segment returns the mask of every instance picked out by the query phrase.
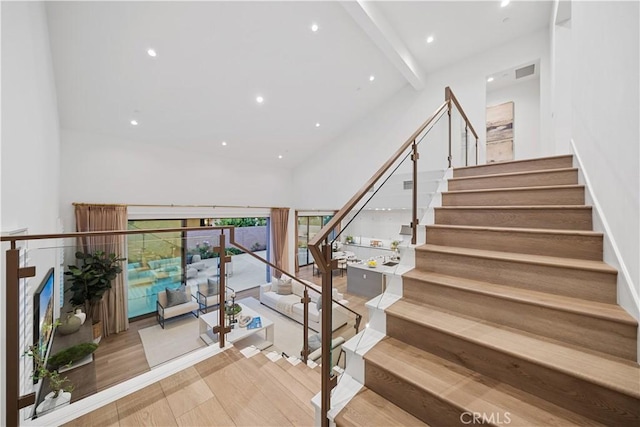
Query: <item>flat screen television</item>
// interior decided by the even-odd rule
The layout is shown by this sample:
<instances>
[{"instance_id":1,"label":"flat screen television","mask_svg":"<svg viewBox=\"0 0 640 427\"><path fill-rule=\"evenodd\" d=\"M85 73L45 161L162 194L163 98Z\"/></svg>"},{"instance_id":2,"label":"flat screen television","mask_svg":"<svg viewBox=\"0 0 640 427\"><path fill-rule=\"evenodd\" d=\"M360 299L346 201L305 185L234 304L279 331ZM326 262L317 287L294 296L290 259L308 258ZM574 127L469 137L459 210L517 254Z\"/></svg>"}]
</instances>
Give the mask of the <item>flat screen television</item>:
<instances>
[{"instance_id":1,"label":"flat screen television","mask_svg":"<svg viewBox=\"0 0 640 427\"><path fill-rule=\"evenodd\" d=\"M34 294L34 298L33 311L34 315L33 322L34 327L33 336L33 342L36 348L40 347L41 356L45 357L47 352L53 331L52 328L54 317L53 309L54 303L54 268L50 268L39 285Z\"/></svg>"}]
</instances>

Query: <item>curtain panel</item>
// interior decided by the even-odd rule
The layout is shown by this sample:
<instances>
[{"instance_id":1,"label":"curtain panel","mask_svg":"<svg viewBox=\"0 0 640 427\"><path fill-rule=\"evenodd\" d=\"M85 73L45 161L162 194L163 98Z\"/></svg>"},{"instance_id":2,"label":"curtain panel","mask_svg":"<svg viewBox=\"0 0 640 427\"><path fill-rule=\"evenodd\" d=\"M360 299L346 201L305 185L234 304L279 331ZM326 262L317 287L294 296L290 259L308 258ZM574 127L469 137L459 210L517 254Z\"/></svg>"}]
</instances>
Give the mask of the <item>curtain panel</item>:
<instances>
[{"instance_id":1,"label":"curtain panel","mask_svg":"<svg viewBox=\"0 0 640 427\"><path fill-rule=\"evenodd\" d=\"M123 205L107 205L75 204L76 231L80 232L93 231L119 231L127 229L127 207ZM128 318L127 295L125 287L124 275L127 269L125 264L122 272L113 280L111 289L105 293L99 307L99 317L103 323L103 338L111 334L127 330L129 326ZM80 250L86 253L91 253L100 250L108 254L114 253L120 257L126 256L126 240L124 234L114 236L95 236L78 238L78 245Z\"/></svg>"},{"instance_id":2,"label":"curtain panel","mask_svg":"<svg viewBox=\"0 0 640 427\"><path fill-rule=\"evenodd\" d=\"M272 262L279 268L288 271L287 237L289 210L288 208L271 208L271 230L273 246L273 258ZM281 273L277 271L273 274L277 278L281 277Z\"/></svg>"}]
</instances>

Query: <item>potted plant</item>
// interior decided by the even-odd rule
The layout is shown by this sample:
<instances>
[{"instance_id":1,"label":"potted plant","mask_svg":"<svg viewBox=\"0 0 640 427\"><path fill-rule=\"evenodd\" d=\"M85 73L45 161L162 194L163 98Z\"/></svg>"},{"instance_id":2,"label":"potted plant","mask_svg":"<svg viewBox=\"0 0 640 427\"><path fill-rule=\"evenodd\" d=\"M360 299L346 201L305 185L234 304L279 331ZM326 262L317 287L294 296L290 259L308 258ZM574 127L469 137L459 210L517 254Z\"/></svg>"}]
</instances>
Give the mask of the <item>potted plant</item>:
<instances>
[{"instance_id":1,"label":"potted plant","mask_svg":"<svg viewBox=\"0 0 640 427\"><path fill-rule=\"evenodd\" d=\"M354 239L353 236L349 235L348 234L345 238L345 243L348 244L352 244L354 243Z\"/></svg>"},{"instance_id":2,"label":"potted plant","mask_svg":"<svg viewBox=\"0 0 640 427\"><path fill-rule=\"evenodd\" d=\"M126 258L122 258L113 253L107 254L100 250L98 250L93 253L76 252L75 257L81 261L81 265L68 265L68 271L64 273L68 277L71 284L70 290L72 291L71 303L75 305L84 305L86 313L91 316L94 325L100 321L96 308L107 290L111 289L113 279L123 271L120 262L126 260ZM94 326L94 338L99 337L95 333L98 328Z\"/></svg>"},{"instance_id":3,"label":"potted plant","mask_svg":"<svg viewBox=\"0 0 640 427\"><path fill-rule=\"evenodd\" d=\"M47 379L50 391L36 409L36 414L40 415L49 412L58 407L70 404L71 394L74 388L67 377L63 377L59 374L58 369L48 369L44 357L44 352L40 345L32 345L24 354L34 359L34 370L32 376L35 380Z\"/></svg>"}]
</instances>

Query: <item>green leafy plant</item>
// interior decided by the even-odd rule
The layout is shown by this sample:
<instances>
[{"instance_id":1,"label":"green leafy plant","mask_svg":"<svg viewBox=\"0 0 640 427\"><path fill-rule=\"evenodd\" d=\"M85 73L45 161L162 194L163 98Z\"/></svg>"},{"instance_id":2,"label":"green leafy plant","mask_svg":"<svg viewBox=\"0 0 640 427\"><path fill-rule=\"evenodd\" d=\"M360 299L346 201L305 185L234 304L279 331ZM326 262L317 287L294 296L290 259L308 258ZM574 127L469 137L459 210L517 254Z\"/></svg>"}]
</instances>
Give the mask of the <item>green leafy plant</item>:
<instances>
[{"instance_id":1,"label":"green leafy plant","mask_svg":"<svg viewBox=\"0 0 640 427\"><path fill-rule=\"evenodd\" d=\"M345 238L345 243L350 244L354 243L354 239L353 236L349 235L348 234Z\"/></svg>"},{"instance_id":2,"label":"green leafy plant","mask_svg":"<svg viewBox=\"0 0 640 427\"><path fill-rule=\"evenodd\" d=\"M60 368L53 369L49 369L46 364L45 355L45 349L40 344L30 346L24 354L34 360L34 369L32 375L33 380L48 379L49 387L53 393L53 398L57 398L61 391L67 392L71 392L74 390L74 386L66 376L62 377L57 370ZM52 325L45 325L45 327L52 327Z\"/></svg>"},{"instance_id":3,"label":"green leafy plant","mask_svg":"<svg viewBox=\"0 0 640 427\"><path fill-rule=\"evenodd\" d=\"M73 305L85 305L87 313L91 313L93 318L95 319L94 309L103 297L105 292L111 288L113 279L123 271L120 262L126 260L126 258L121 258L114 254L108 254L99 250L91 253L76 252L75 257L82 262L80 266L72 265L68 266L68 271L64 273L72 284L70 288L72 292L72 296L70 300Z\"/></svg>"},{"instance_id":4,"label":"green leafy plant","mask_svg":"<svg viewBox=\"0 0 640 427\"><path fill-rule=\"evenodd\" d=\"M47 368L56 370L62 366L69 365L76 362L93 353L98 347L96 343L81 343L60 351L54 355L50 356L47 362Z\"/></svg>"},{"instance_id":5,"label":"green leafy plant","mask_svg":"<svg viewBox=\"0 0 640 427\"><path fill-rule=\"evenodd\" d=\"M390 246L392 250L396 250L400 243L399 241L395 240L391 242Z\"/></svg>"}]
</instances>

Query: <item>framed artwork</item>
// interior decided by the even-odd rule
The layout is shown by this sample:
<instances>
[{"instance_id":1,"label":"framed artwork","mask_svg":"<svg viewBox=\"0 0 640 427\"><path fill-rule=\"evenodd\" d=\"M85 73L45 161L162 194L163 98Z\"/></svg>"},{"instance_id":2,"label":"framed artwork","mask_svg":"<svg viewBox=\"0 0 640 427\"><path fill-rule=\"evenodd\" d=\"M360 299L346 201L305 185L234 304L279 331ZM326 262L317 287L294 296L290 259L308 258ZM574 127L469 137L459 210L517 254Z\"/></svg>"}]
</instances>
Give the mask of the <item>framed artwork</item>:
<instances>
[{"instance_id":1,"label":"framed artwork","mask_svg":"<svg viewBox=\"0 0 640 427\"><path fill-rule=\"evenodd\" d=\"M514 159L514 102L509 102L498 105L487 107L486 120L486 159L487 163L508 161Z\"/></svg>"}]
</instances>

